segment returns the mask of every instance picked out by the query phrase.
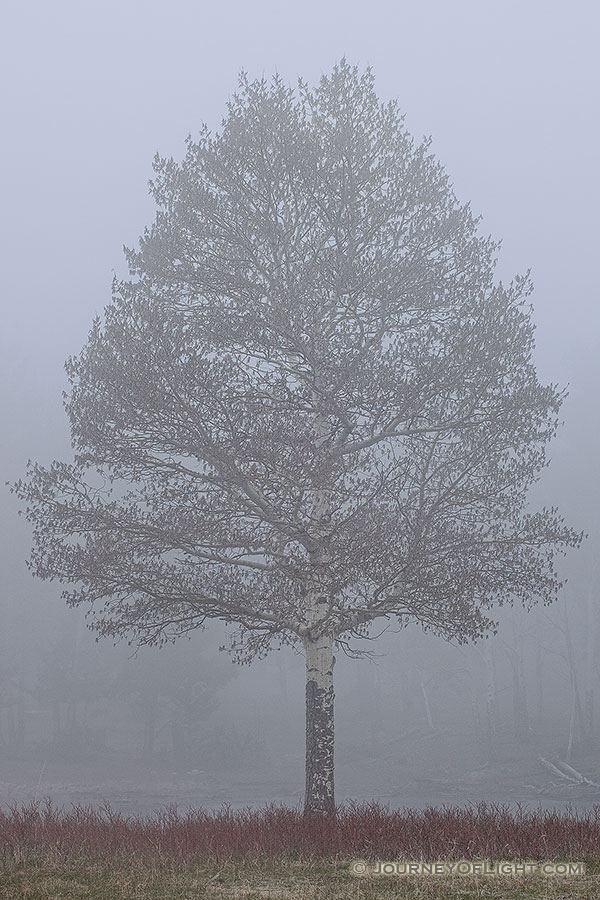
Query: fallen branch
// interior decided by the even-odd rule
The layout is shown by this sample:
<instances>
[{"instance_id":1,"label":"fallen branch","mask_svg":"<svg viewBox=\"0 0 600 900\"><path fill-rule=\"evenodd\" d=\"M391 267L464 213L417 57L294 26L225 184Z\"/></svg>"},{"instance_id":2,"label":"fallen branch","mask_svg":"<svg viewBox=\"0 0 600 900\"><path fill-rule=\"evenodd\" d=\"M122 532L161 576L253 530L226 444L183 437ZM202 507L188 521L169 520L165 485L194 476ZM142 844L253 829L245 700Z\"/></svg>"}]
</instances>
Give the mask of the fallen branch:
<instances>
[{"instance_id":1,"label":"fallen branch","mask_svg":"<svg viewBox=\"0 0 600 900\"><path fill-rule=\"evenodd\" d=\"M566 774L559 769L552 763L545 759L541 755L538 758L541 764L546 768L552 773L562 779L570 781L570 782L579 783L579 779L576 779Z\"/></svg>"},{"instance_id":2,"label":"fallen branch","mask_svg":"<svg viewBox=\"0 0 600 900\"><path fill-rule=\"evenodd\" d=\"M556 776L573 784L587 784L596 787L600 787L600 784L587 778L568 764L560 760L556 761L556 765L540 756L538 758L541 764Z\"/></svg>"},{"instance_id":3,"label":"fallen branch","mask_svg":"<svg viewBox=\"0 0 600 900\"><path fill-rule=\"evenodd\" d=\"M595 786L600 787L600 784L587 778L580 773L568 764L562 761L558 761L558 763L563 770L568 774L574 777L581 783L587 784Z\"/></svg>"}]
</instances>

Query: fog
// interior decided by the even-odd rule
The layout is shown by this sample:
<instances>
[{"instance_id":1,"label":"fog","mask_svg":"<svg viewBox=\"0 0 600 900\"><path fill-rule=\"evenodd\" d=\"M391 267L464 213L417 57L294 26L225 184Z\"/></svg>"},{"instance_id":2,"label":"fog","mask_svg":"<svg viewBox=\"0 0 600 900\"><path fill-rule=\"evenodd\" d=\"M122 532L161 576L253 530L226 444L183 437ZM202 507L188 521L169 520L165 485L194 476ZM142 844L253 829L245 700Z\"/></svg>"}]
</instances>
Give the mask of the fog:
<instances>
[{"instance_id":1,"label":"fog","mask_svg":"<svg viewBox=\"0 0 600 900\"><path fill-rule=\"evenodd\" d=\"M253 78L278 72L292 84L299 75L313 83L345 54L350 64L373 67L380 98L397 98L414 138L432 135L432 149L449 174L458 197L482 215L481 232L503 240L497 273L504 280L532 268L539 379L569 386L560 433L550 448L551 462L531 500L558 506L569 523L589 535L561 564L567 584L553 607L498 610L499 634L474 646L455 646L412 625L357 646L375 655L359 661L336 654L336 799L382 799L398 806L489 799L584 807L600 800L600 787L557 776L538 759L562 760L590 781L600 782L599 480L597 223L598 197L598 11L592 2L556 3L350 3L192 3L4 3L2 48L2 381L2 482L20 478L29 458L45 463L70 457L69 431L62 405L65 359L84 345L92 320L110 300L112 274L127 275L122 246L132 247L155 213L147 188L154 154L181 159L187 134L196 137L203 121L216 130L242 68ZM0 803L51 796L63 803L109 801L131 812L147 812L166 803L217 806L301 801L304 785L304 659L287 647L242 668L217 648L225 642L224 627L215 621L203 632L159 650L93 640L81 610L66 609L58 584L34 581L25 566L32 538L14 497L3 487L0 616Z\"/></svg>"}]
</instances>

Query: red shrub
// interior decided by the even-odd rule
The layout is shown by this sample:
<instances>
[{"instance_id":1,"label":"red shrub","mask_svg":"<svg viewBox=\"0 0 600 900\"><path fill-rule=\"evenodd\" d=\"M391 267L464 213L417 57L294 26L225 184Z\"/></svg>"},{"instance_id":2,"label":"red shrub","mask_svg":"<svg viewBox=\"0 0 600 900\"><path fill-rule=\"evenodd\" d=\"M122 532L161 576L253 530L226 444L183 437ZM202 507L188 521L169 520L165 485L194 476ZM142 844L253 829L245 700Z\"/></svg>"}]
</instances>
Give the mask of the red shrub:
<instances>
[{"instance_id":1,"label":"red shrub","mask_svg":"<svg viewBox=\"0 0 600 900\"><path fill-rule=\"evenodd\" d=\"M365 857L385 859L573 859L600 859L600 804L579 817L574 812L532 812L519 807L512 813L508 806L483 803L466 808L452 807L394 810L375 802L361 805L351 804L339 807L336 818L305 818L300 810L271 804L264 809L233 811L225 805L218 813L196 810L181 816L173 806L148 818L127 818L106 805L100 809L75 805L70 811L55 808L50 800L0 812L0 852L20 853L30 850L50 851L58 855L79 854L95 858L111 858L129 854L188 862L198 859L277 857Z\"/></svg>"}]
</instances>

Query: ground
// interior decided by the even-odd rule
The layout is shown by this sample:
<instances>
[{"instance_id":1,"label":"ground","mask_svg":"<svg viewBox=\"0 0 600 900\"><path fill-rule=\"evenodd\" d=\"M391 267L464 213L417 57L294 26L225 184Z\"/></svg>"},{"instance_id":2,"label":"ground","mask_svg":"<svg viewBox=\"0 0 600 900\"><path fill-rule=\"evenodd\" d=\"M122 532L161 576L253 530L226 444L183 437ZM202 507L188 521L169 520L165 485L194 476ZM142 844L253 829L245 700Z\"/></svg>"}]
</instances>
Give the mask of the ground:
<instances>
[{"instance_id":1,"label":"ground","mask_svg":"<svg viewBox=\"0 0 600 900\"><path fill-rule=\"evenodd\" d=\"M148 815L165 806L220 808L225 802L235 808L247 806L261 807L271 800L293 807L301 803L303 794L302 769L299 765L296 781L257 773L253 778L238 769L229 775L222 773L218 775L196 770L174 772L168 768L108 758L96 760L93 766L71 762L7 759L0 758L0 806L50 797L57 806L67 806L78 803L100 806L107 800L114 809L130 815ZM342 764L337 774L337 802L352 799L361 802L376 799L393 807L459 805L479 801L521 803L533 808L564 808L570 804L582 811L600 803L600 788L557 781L540 765L535 754L524 750L522 756L492 764L475 765L469 760L461 773L457 765L451 772L438 765L428 775L403 772L397 780L385 775L385 761L367 757L359 764ZM597 781L598 754L591 751L587 757L582 757L572 764Z\"/></svg>"}]
</instances>

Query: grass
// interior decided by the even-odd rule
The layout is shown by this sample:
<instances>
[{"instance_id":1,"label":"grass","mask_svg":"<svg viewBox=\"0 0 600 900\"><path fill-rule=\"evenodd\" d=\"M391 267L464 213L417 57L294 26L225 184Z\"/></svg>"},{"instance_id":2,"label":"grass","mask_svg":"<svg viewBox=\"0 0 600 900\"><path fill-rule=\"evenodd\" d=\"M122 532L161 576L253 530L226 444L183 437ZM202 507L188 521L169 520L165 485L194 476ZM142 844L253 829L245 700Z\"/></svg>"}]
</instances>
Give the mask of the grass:
<instances>
[{"instance_id":1,"label":"grass","mask_svg":"<svg viewBox=\"0 0 600 900\"><path fill-rule=\"evenodd\" d=\"M572 898L590 900L599 896L599 874L566 879L536 876L494 879L456 876L437 879L412 876L408 878L358 878L352 874L350 864L342 860L302 862L298 860L231 860L217 864L206 861L184 866L164 862L160 864L134 857L113 863L75 856L58 861L49 856L39 855L5 861L0 878L0 897L15 900L131 900L190 900L197 897L206 900L337 900L375 900L379 898L407 898L423 900L462 900L466 898L485 898L489 900L542 900Z\"/></svg>"},{"instance_id":2,"label":"grass","mask_svg":"<svg viewBox=\"0 0 600 900\"><path fill-rule=\"evenodd\" d=\"M181 816L173 807L150 818L127 818L105 806L101 811L79 806L63 812L48 801L0 812L0 900L122 900L181 900L191 898L246 900L289 900L374 900L378 898L457 898L486 898L490 900L600 897L600 804L587 814L518 811L512 814L506 806L480 804L467 809L451 807L393 811L376 803L341 807L335 820L305 819L299 810L273 806L260 810L233 811L226 807L215 813L197 811ZM352 861L401 860L551 860L586 862L586 875L573 877L523 876L378 876L353 874Z\"/></svg>"}]
</instances>

